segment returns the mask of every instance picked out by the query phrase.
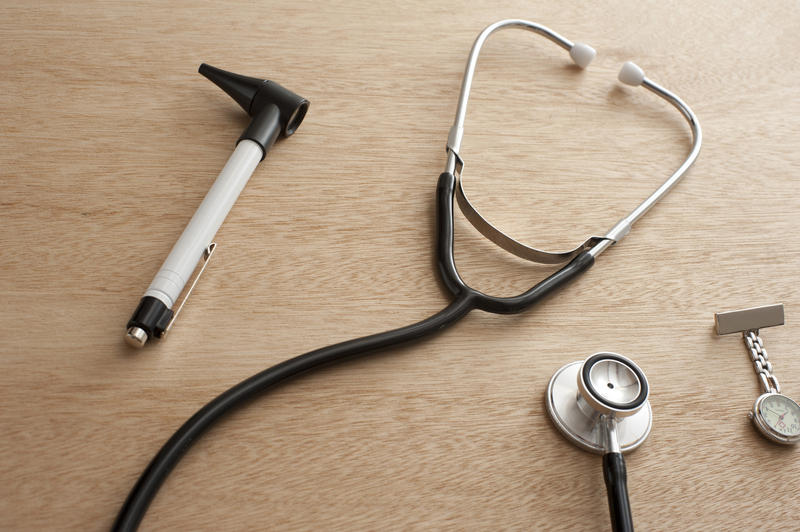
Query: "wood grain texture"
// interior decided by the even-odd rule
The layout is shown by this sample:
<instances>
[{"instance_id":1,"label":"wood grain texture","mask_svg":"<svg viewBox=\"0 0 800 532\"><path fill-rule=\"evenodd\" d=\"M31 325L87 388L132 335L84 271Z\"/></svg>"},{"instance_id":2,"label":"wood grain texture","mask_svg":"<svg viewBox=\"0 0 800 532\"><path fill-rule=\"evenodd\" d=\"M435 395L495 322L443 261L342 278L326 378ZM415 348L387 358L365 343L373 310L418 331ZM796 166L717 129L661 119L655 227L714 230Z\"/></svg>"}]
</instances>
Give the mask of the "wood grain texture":
<instances>
[{"instance_id":1,"label":"wood grain texture","mask_svg":"<svg viewBox=\"0 0 800 532\"><path fill-rule=\"evenodd\" d=\"M488 42L467 116L465 186L484 214L520 239L558 250L608 228L677 166L688 149L688 130L673 109L644 91L618 86L615 75L621 62L634 58L653 79L678 93L699 115L706 139L699 161L680 185L576 283L536 308L514 317L475 313L434 339L326 369L281 387L233 414L198 442L167 480L143 522L143 530L607 530L608 517L599 459L565 443L545 415L542 394L557 367L605 349L637 359L650 378L655 422L650 439L627 460L634 518L639 530L748 530L795 527L800 486L798 451L771 445L757 435L745 416L759 390L740 340L713 335L713 311L783 301L788 324L763 334L778 376L787 394L800 398L800 231L800 123L798 3L656 2L364 2L193 2L38 2L0 5L0 169L0 273L0 479L0 530L107 530L135 479L174 429L212 397L259 370L307 350L419 320L441 308L448 298L433 269L433 195L467 53L479 30L507 16L532 19L598 49L596 64L583 73L571 67L561 49L523 32L501 33ZM124 322L226 159L246 119L230 99L195 72L202 61L241 73L267 76L309 98L312 108L298 133L275 148L253 177L218 235L219 250L169 339L135 354L121 342ZM551 270L515 259L488 244L459 217L456 256L465 279L480 289L507 296L527 287Z\"/></svg>"}]
</instances>

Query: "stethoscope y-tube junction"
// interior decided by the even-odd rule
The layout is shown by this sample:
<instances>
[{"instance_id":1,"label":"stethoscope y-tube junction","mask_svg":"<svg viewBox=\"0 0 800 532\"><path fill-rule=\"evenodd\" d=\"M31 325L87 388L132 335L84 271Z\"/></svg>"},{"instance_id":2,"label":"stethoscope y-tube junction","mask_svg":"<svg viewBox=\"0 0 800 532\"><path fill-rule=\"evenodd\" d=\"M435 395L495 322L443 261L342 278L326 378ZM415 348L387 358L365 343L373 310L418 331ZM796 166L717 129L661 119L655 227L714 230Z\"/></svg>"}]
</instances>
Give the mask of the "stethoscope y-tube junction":
<instances>
[{"instance_id":1,"label":"stethoscope y-tube junction","mask_svg":"<svg viewBox=\"0 0 800 532\"><path fill-rule=\"evenodd\" d=\"M461 278L456 268L454 256L454 226L453 211L455 179L453 174L445 172L439 176L436 196L437 242L437 264L444 284L454 297L450 304L434 315L417 323L389 331L339 343L309 352L278 364L243 381L224 392L202 408L180 427L155 456L142 474L126 499L113 526L114 531L131 531L136 529L161 485L182 456L204 432L231 410L291 378L318 368L360 356L376 353L383 349L437 333L465 316L474 308L494 313L508 314L521 312L586 271L594 262L594 256L588 251L580 254L560 269L525 292L514 297L494 297L469 287Z\"/></svg>"},{"instance_id":2,"label":"stethoscope y-tube junction","mask_svg":"<svg viewBox=\"0 0 800 532\"><path fill-rule=\"evenodd\" d=\"M464 299L470 307L497 314L511 314L523 311L549 293L573 279L593 265L595 257L588 251L579 254L566 265L525 292L513 297L498 297L485 294L468 286L461 278L456 267L454 257L453 202L456 180L452 173L445 172L440 175L437 187L437 234L438 238L437 255L439 272L444 284L457 300Z\"/></svg>"}]
</instances>

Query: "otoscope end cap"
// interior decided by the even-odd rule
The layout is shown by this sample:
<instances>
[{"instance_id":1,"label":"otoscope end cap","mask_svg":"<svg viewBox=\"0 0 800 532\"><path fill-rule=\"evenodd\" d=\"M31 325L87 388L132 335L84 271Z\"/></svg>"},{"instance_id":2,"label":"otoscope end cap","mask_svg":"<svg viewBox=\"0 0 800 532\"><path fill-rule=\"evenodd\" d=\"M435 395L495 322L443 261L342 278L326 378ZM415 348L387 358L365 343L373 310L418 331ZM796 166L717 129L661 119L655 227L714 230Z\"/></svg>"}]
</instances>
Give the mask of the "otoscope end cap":
<instances>
[{"instance_id":1,"label":"otoscope end cap","mask_svg":"<svg viewBox=\"0 0 800 532\"><path fill-rule=\"evenodd\" d=\"M634 63L630 61L624 63L619 73L618 77L619 81L628 85L635 86L641 85L645 77L642 69Z\"/></svg>"},{"instance_id":2,"label":"otoscope end cap","mask_svg":"<svg viewBox=\"0 0 800 532\"><path fill-rule=\"evenodd\" d=\"M589 45L582 43L575 43L569 51L570 56L576 65L583 69L586 69L596 56L596 51Z\"/></svg>"},{"instance_id":3,"label":"otoscope end cap","mask_svg":"<svg viewBox=\"0 0 800 532\"><path fill-rule=\"evenodd\" d=\"M128 328L126 334L125 339L128 344L133 347L140 348L144 346L148 339L148 335L143 329L134 326Z\"/></svg>"}]
</instances>

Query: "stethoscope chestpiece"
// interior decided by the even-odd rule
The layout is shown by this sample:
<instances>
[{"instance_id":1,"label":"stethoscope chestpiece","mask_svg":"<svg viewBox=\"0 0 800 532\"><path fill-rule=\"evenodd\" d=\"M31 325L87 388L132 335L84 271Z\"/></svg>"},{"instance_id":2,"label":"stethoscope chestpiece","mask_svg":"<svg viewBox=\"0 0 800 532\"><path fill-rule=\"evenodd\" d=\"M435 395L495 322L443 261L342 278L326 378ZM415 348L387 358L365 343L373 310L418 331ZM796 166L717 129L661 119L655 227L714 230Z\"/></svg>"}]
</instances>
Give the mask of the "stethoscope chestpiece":
<instances>
[{"instance_id":1,"label":"stethoscope chestpiece","mask_svg":"<svg viewBox=\"0 0 800 532\"><path fill-rule=\"evenodd\" d=\"M603 352L594 354L584 361L578 361L565 365L554 374L547 388L546 399L547 410L555 425L564 436L575 445L592 452L603 453L607 451L605 420L612 417L615 421L616 434L621 452L629 452L638 447L648 436L652 426L652 411L648 400L649 385L643 372L631 359L615 353Z\"/></svg>"},{"instance_id":2,"label":"stethoscope chestpiece","mask_svg":"<svg viewBox=\"0 0 800 532\"><path fill-rule=\"evenodd\" d=\"M594 410L603 414L612 414L618 417L627 417L639 411L648 398L649 392L649 387L644 374L638 366L629 359L614 353L596 353L583 362L577 377L577 384L581 399L587 402Z\"/></svg>"}]
</instances>

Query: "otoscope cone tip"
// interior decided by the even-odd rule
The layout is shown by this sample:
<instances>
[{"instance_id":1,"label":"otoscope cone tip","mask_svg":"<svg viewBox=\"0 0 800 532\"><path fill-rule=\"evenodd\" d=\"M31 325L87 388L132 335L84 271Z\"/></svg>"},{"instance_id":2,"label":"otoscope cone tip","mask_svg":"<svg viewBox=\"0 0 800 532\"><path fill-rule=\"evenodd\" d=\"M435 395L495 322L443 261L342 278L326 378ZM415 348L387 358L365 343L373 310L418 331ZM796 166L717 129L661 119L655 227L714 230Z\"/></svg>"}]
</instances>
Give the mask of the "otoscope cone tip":
<instances>
[{"instance_id":1,"label":"otoscope cone tip","mask_svg":"<svg viewBox=\"0 0 800 532\"><path fill-rule=\"evenodd\" d=\"M252 104L256 94L265 82L265 80L233 73L203 63L199 68L198 72L217 85L235 100L249 115L253 116Z\"/></svg>"},{"instance_id":2,"label":"otoscope cone tip","mask_svg":"<svg viewBox=\"0 0 800 532\"><path fill-rule=\"evenodd\" d=\"M292 135L303 120L309 105L307 100L273 81L256 78L233 73L202 63L198 71L232 97L254 120L242 138L249 138L259 143L266 152L274 141L271 133L272 125L265 124L268 115L272 114L273 107L279 111L278 123L280 132L285 137ZM251 130L252 126L259 131Z\"/></svg>"}]
</instances>

